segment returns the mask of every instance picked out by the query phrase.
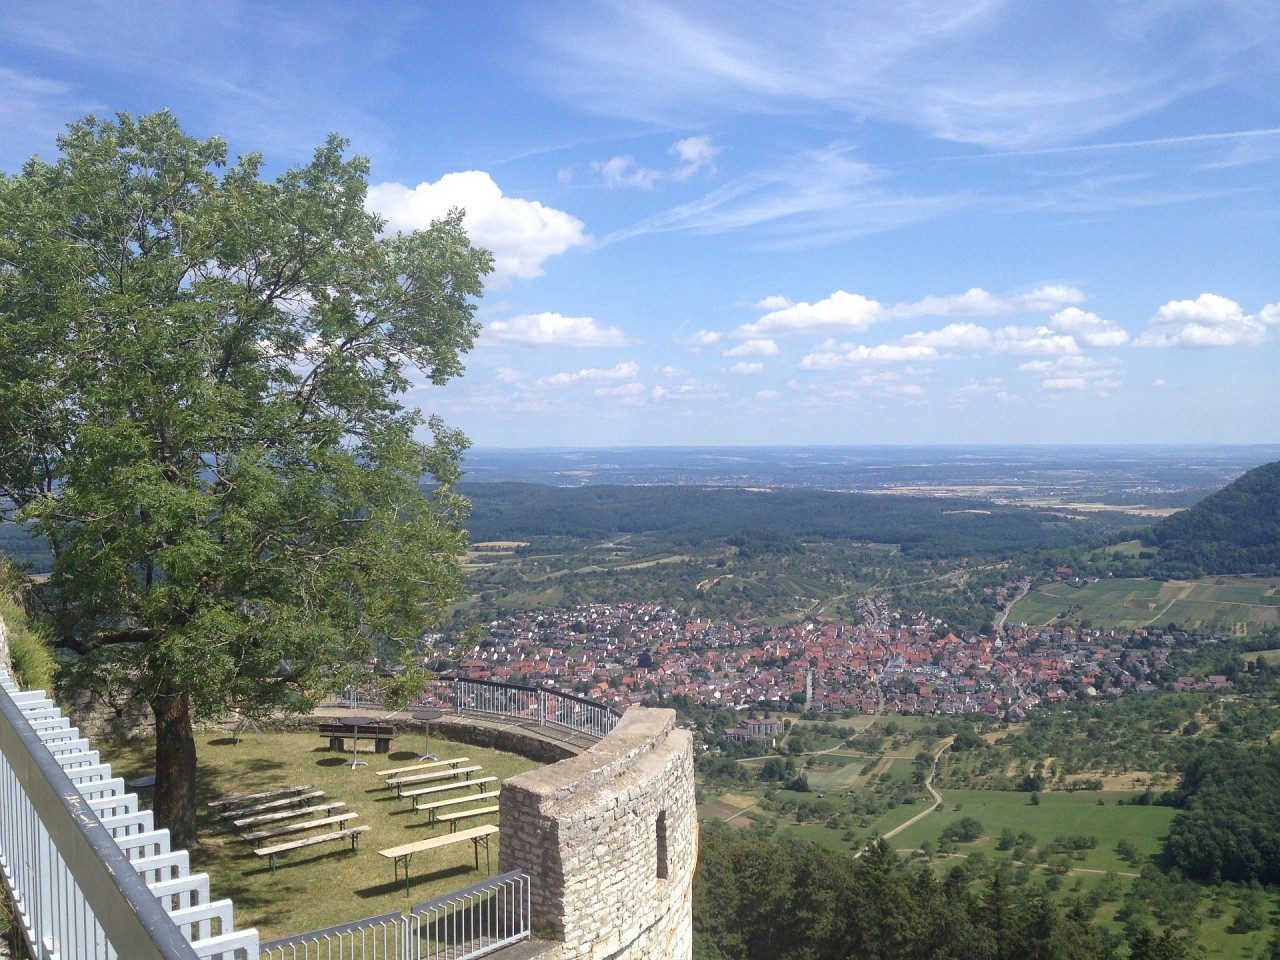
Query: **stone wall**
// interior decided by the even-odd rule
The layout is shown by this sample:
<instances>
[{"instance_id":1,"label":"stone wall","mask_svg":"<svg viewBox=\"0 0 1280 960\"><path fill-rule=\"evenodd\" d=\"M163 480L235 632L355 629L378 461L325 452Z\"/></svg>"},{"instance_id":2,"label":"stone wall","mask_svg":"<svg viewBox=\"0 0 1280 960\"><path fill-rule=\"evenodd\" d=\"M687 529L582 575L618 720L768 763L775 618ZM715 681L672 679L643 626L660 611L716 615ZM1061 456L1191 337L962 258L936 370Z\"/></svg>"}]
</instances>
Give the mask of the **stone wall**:
<instances>
[{"instance_id":1,"label":"stone wall","mask_svg":"<svg viewBox=\"0 0 1280 960\"><path fill-rule=\"evenodd\" d=\"M616 729L595 747L576 757L508 779L501 790L501 870L521 869L533 878L533 924L535 933L557 938L561 960L657 960L664 957L683 959L692 956L692 881L698 853L692 742L690 733L675 728L675 711L636 707L627 711Z\"/></svg>"}]
</instances>

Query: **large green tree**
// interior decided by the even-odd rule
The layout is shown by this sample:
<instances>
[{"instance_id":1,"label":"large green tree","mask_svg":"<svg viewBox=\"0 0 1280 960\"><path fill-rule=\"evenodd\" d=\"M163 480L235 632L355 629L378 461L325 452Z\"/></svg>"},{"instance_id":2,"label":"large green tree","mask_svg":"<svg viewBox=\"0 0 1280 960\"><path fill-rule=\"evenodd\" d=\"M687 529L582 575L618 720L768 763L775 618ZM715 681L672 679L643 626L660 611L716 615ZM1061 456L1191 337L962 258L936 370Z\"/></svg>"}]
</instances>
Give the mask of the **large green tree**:
<instances>
[{"instance_id":1,"label":"large green tree","mask_svg":"<svg viewBox=\"0 0 1280 960\"><path fill-rule=\"evenodd\" d=\"M54 572L40 591L62 645L76 653L79 677L125 678L156 716L156 814L181 845L196 842L194 718L243 709L305 709L343 670L408 647L462 586L458 567L468 503L453 491L465 438L400 403L403 393L422 381L440 385L457 374L478 330L472 314L492 258L469 243L458 211L412 234L383 235L383 221L365 208L368 165L334 135L309 162L268 181L255 154L228 166L224 142L188 137L171 114L87 118L69 127L54 163L32 159L19 174L0 178L0 490L53 548Z\"/></svg>"}]
</instances>

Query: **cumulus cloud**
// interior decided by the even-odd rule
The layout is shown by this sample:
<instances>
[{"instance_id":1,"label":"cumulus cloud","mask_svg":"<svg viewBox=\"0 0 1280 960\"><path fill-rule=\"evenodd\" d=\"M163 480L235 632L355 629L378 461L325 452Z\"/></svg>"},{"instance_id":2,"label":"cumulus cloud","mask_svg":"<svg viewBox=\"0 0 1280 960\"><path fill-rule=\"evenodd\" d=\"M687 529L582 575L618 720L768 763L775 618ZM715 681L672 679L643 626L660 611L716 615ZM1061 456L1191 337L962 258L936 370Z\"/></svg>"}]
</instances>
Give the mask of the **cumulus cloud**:
<instances>
[{"instance_id":1,"label":"cumulus cloud","mask_svg":"<svg viewBox=\"0 0 1280 960\"><path fill-rule=\"evenodd\" d=\"M524 378L524 374L516 369L506 367L502 367L497 370L495 375L497 380L502 383L516 383L521 382Z\"/></svg>"},{"instance_id":2,"label":"cumulus cloud","mask_svg":"<svg viewBox=\"0 0 1280 960\"><path fill-rule=\"evenodd\" d=\"M983 327L970 323L953 323L934 331L919 332L906 335L900 339L905 345L926 346L940 350L975 350L988 347L993 339L990 331Z\"/></svg>"},{"instance_id":3,"label":"cumulus cloud","mask_svg":"<svg viewBox=\"0 0 1280 960\"><path fill-rule=\"evenodd\" d=\"M1128 342L1129 334L1121 327L1112 321L1105 320L1090 312L1084 311L1076 307L1069 307L1052 315L1048 323L1052 329L1070 335L1079 343L1092 348L1118 347Z\"/></svg>"},{"instance_id":4,"label":"cumulus cloud","mask_svg":"<svg viewBox=\"0 0 1280 960\"><path fill-rule=\"evenodd\" d=\"M538 380L540 386L563 386L580 382L610 382L634 379L638 375L639 367L634 361L626 361L608 369L594 368L582 369L576 372L563 372Z\"/></svg>"},{"instance_id":5,"label":"cumulus cloud","mask_svg":"<svg viewBox=\"0 0 1280 960\"><path fill-rule=\"evenodd\" d=\"M827 370L867 362L910 362L936 359L937 349L926 345L886 344L871 346L852 344L837 344L827 341L801 359L800 365L802 369L815 370Z\"/></svg>"},{"instance_id":6,"label":"cumulus cloud","mask_svg":"<svg viewBox=\"0 0 1280 960\"><path fill-rule=\"evenodd\" d=\"M784 309L793 306L793 301L783 296L777 295L772 295L764 298L757 302L754 306L759 309L769 311Z\"/></svg>"},{"instance_id":7,"label":"cumulus cloud","mask_svg":"<svg viewBox=\"0 0 1280 960\"><path fill-rule=\"evenodd\" d=\"M1146 331L1134 341L1136 346L1197 348L1257 345L1267 338L1267 327L1280 321L1280 305L1267 305L1256 315L1246 315L1238 302L1210 293L1204 293L1194 300L1172 301L1163 305L1149 322Z\"/></svg>"},{"instance_id":8,"label":"cumulus cloud","mask_svg":"<svg viewBox=\"0 0 1280 960\"><path fill-rule=\"evenodd\" d=\"M756 322L739 327L735 334L745 338L759 338L774 335L818 335L865 330L884 316L882 304L860 295L838 290L830 296L814 303L802 302L770 311Z\"/></svg>"},{"instance_id":9,"label":"cumulus cloud","mask_svg":"<svg viewBox=\"0 0 1280 960\"><path fill-rule=\"evenodd\" d=\"M720 150L708 136L695 136L676 141L667 152L677 159L677 166L667 172L641 165L631 155L617 155L606 161L593 161L591 166L611 189L626 187L651 190L664 180L680 182L686 181L701 171L715 172L713 161Z\"/></svg>"},{"instance_id":10,"label":"cumulus cloud","mask_svg":"<svg viewBox=\"0 0 1280 960\"><path fill-rule=\"evenodd\" d=\"M632 156L616 156L606 162L592 162L592 168L600 173L606 185L613 189L621 187L633 187L650 191L662 177L661 171L638 166Z\"/></svg>"},{"instance_id":11,"label":"cumulus cloud","mask_svg":"<svg viewBox=\"0 0 1280 960\"><path fill-rule=\"evenodd\" d=\"M668 365L664 365L653 370L653 375L662 377L671 378L687 377L690 372L686 369Z\"/></svg>"},{"instance_id":12,"label":"cumulus cloud","mask_svg":"<svg viewBox=\"0 0 1280 960\"><path fill-rule=\"evenodd\" d=\"M725 357L774 356L778 354L780 350L776 342L771 339L751 339L730 349L725 352Z\"/></svg>"},{"instance_id":13,"label":"cumulus cloud","mask_svg":"<svg viewBox=\"0 0 1280 960\"><path fill-rule=\"evenodd\" d=\"M927 296L918 301L897 304L888 309L887 314L897 318L907 318L921 316L990 316L1042 312L1085 300L1085 295L1076 288L1059 285L1047 285L1028 293L1009 296L998 296L976 286L961 294L942 296Z\"/></svg>"},{"instance_id":14,"label":"cumulus cloud","mask_svg":"<svg viewBox=\"0 0 1280 960\"><path fill-rule=\"evenodd\" d=\"M669 152L678 158L680 165L671 173L672 179L683 182L702 170L714 173L713 160L720 151L708 136L696 136L683 139L672 145Z\"/></svg>"},{"instance_id":15,"label":"cumulus cloud","mask_svg":"<svg viewBox=\"0 0 1280 960\"><path fill-rule=\"evenodd\" d=\"M995 331L994 348L997 352L1019 355L1037 355L1060 356L1080 353L1079 347L1072 335L1059 333L1047 327L1015 327L1011 326Z\"/></svg>"},{"instance_id":16,"label":"cumulus cloud","mask_svg":"<svg viewBox=\"0 0 1280 960\"><path fill-rule=\"evenodd\" d=\"M695 349L716 345L723 337L723 333L716 331L700 330L688 335L674 337L675 341L681 345Z\"/></svg>"},{"instance_id":17,"label":"cumulus cloud","mask_svg":"<svg viewBox=\"0 0 1280 960\"><path fill-rule=\"evenodd\" d=\"M466 171L447 174L434 183L424 182L412 188L399 183L382 183L369 187L366 206L384 218L390 230L407 231L425 228L454 208L465 209L465 227L473 242L490 250L494 254L495 271L493 282L504 282L510 278L529 278L543 276L543 264L550 258L591 241L583 222L568 213L544 205L540 202L505 196L487 172Z\"/></svg>"},{"instance_id":18,"label":"cumulus cloud","mask_svg":"<svg viewBox=\"0 0 1280 960\"><path fill-rule=\"evenodd\" d=\"M730 368L730 372L737 375L755 375L763 373L764 369L764 364L760 362L740 362L735 364Z\"/></svg>"},{"instance_id":19,"label":"cumulus cloud","mask_svg":"<svg viewBox=\"0 0 1280 960\"><path fill-rule=\"evenodd\" d=\"M636 345L639 341L618 328L601 326L593 317L568 317L553 312L519 315L507 321L491 321L484 326L480 341L482 345L504 344L529 347L615 347Z\"/></svg>"}]
</instances>

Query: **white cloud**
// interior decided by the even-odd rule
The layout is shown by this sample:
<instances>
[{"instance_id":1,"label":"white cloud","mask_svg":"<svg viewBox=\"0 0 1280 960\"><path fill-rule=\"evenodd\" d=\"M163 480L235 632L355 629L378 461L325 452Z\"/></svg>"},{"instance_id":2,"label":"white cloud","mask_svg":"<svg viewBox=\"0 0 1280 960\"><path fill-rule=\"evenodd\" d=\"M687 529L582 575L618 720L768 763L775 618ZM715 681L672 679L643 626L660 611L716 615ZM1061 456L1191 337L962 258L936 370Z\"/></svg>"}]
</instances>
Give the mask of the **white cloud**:
<instances>
[{"instance_id":1,"label":"white cloud","mask_svg":"<svg viewBox=\"0 0 1280 960\"><path fill-rule=\"evenodd\" d=\"M1019 355L1037 355L1060 356L1080 353L1079 346L1071 335L1058 333L1046 327L1015 327L1011 326L995 331L994 349L998 352Z\"/></svg>"},{"instance_id":2,"label":"white cloud","mask_svg":"<svg viewBox=\"0 0 1280 960\"><path fill-rule=\"evenodd\" d=\"M696 380L690 380L681 384L670 386L657 385L651 390L651 398L655 401L714 401L724 399L727 395L726 391L717 384L704 384Z\"/></svg>"},{"instance_id":3,"label":"white cloud","mask_svg":"<svg viewBox=\"0 0 1280 960\"><path fill-rule=\"evenodd\" d=\"M771 339L751 339L724 352L726 357L775 356L781 351L776 342Z\"/></svg>"},{"instance_id":4,"label":"white cloud","mask_svg":"<svg viewBox=\"0 0 1280 960\"><path fill-rule=\"evenodd\" d=\"M778 399L781 395L778 391L771 389L756 391L755 397L760 400L769 401Z\"/></svg>"},{"instance_id":5,"label":"white cloud","mask_svg":"<svg viewBox=\"0 0 1280 960\"><path fill-rule=\"evenodd\" d=\"M787 308L793 305L793 301L783 296L777 295L772 295L764 298L757 302L754 306L759 309L769 311L779 310Z\"/></svg>"},{"instance_id":6,"label":"white cloud","mask_svg":"<svg viewBox=\"0 0 1280 960\"><path fill-rule=\"evenodd\" d=\"M1056 392L1089 390L1104 396L1120 385L1117 375L1120 364L1115 360L1104 360L1082 355L1075 355L1023 362L1016 370L1038 377L1043 389Z\"/></svg>"},{"instance_id":7,"label":"white cloud","mask_svg":"<svg viewBox=\"0 0 1280 960\"><path fill-rule=\"evenodd\" d=\"M650 191L663 176L661 172L653 169L637 166L632 156L616 156L606 162L592 162L592 168L601 174L607 186L613 189L621 187L633 187Z\"/></svg>"},{"instance_id":8,"label":"white cloud","mask_svg":"<svg viewBox=\"0 0 1280 960\"><path fill-rule=\"evenodd\" d=\"M1263 307L1258 316L1246 315L1238 302L1210 293L1203 293L1195 300L1172 301L1163 305L1148 323L1147 330L1133 342L1138 346L1199 348L1256 345L1266 340L1268 324L1275 324L1280 316L1280 307L1274 304Z\"/></svg>"},{"instance_id":9,"label":"white cloud","mask_svg":"<svg viewBox=\"0 0 1280 960\"><path fill-rule=\"evenodd\" d=\"M507 321L490 321L482 328L481 345L504 344L533 347L615 347L636 345L639 341L616 327L603 327L592 317L566 317L554 312L519 315Z\"/></svg>"},{"instance_id":10,"label":"white cloud","mask_svg":"<svg viewBox=\"0 0 1280 960\"><path fill-rule=\"evenodd\" d=\"M1047 285L1029 293L1007 296L998 296L980 288L975 287L961 294L941 296L929 295L918 301L896 304L886 311L890 316L905 318L921 316L992 316L1031 312L1041 312L1084 301L1085 297L1079 289L1058 285Z\"/></svg>"},{"instance_id":11,"label":"white cloud","mask_svg":"<svg viewBox=\"0 0 1280 960\"><path fill-rule=\"evenodd\" d=\"M698 172L705 169L714 174L715 169L713 165L714 158L720 151L708 136L694 136L677 141L670 149L670 153L677 157L681 163L671 174L674 180L683 182Z\"/></svg>"},{"instance_id":12,"label":"white cloud","mask_svg":"<svg viewBox=\"0 0 1280 960\"><path fill-rule=\"evenodd\" d=\"M608 369L594 368L583 369L576 372L563 372L538 380L540 386L562 386L579 382L610 382L634 379L638 375L639 367L634 361L627 361Z\"/></svg>"},{"instance_id":13,"label":"white cloud","mask_svg":"<svg viewBox=\"0 0 1280 960\"><path fill-rule=\"evenodd\" d=\"M723 337L723 333L716 331L700 330L688 335L674 337L675 341L680 345L696 349L703 347L712 346L720 342Z\"/></svg>"},{"instance_id":14,"label":"white cloud","mask_svg":"<svg viewBox=\"0 0 1280 960\"><path fill-rule=\"evenodd\" d=\"M735 331L735 335L744 338L758 338L771 335L817 335L865 330L884 316L882 304L859 295L839 290L826 298L814 303L803 302L771 311L754 323L742 325Z\"/></svg>"},{"instance_id":15,"label":"white cloud","mask_svg":"<svg viewBox=\"0 0 1280 960\"><path fill-rule=\"evenodd\" d=\"M1053 329L1070 335L1086 347L1101 348L1121 346L1129 341L1129 334L1117 324L1075 307L1069 307L1054 314L1049 321L1049 326Z\"/></svg>"},{"instance_id":16,"label":"white cloud","mask_svg":"<svg viewBox=\"0 0 1280 960\"><path fill-rule=\"evenodd\" d=\"M992 339L990 331L983 327L970 323L953 323L934 331L919 332L906 335L901 338L902 342L907 345L926 346L941 350L958 349L975 350L988 347Z\"/></svg>"},{"instance_id":17,"label":"white cloud","mask_svg":"<svg viewBox=\"0 0 1280 960\"><path fill-rule=\"evenodd\" d=\"M764 369L764 364L759 362L740 362L733 365L730 369L730 373L738 375L755 375L763 373Z\"/></svg>"},{"instance_id":18,"label":"white cloud","mask_svg":"<svg viewBox=\"0 0 1280 960\"><path fill-rule=\"evenodd\" d=\"M522 381L526 377L523 373L512 368L506 367L501 367L496 372L495 376L498 381L504 383L517 383Z\"/></svg>"},{"instance_id":19,"label":"white cloud","mask_svg":"<svg viewBox=\"0 0 1280 960\"><path fill-rule=\"evenodd\" d=\"M848 344L835 344L828 341L805 356L800 363L801 369L826 370L866 362L910 362L936 359L938 353L933 347L920 345L890 344L871 346Z\"/></svg>"},{"instance_id":20,"label":"white cloud","mask_svg":"<svg viewBox=\"0 0 1280 960\"><path fill-rule=\"evenodd\" d=\"M424 182L410 188L398 183L382 183L369 187L366 206L383 217L391 230L406 231L425 228L454 208L464 208L466 229L473 242L490 250L494 256L495 267L494 282L504 282L512 277L527 278L542 276L544 263L550 258L591 241L582 221L569 214L534 201L505 196L488 173L480 170L446 174L434 183Z\"/></svg>"},{"instance_id":21,"label":"white cloud","mask_svg":"<svg viewBox=\"0 0 1280 960\"><path fill-rule=\"evenodd\" d=\"M670 365L665 365L657 368L652 371L653 375L670 378L677 378L690 376L687 369L675 367Z\"/></svg>"}]
</instances>

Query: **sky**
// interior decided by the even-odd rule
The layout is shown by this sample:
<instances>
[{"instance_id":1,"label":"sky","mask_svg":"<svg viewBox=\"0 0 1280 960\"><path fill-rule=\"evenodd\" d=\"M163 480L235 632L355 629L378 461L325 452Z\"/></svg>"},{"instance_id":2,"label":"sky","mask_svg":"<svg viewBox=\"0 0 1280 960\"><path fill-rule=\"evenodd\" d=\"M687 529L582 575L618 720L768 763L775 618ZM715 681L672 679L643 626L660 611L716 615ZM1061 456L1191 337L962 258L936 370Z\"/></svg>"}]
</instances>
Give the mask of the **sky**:
<instances>
[{"instance_id":1,"label":"sky","mask_svg":"<svg viewBox=\"0 0 1280 960\"><path fill-rule=\"evenodd\" d=\"M369 204L393 230L412 230L462 206L469 235L496 258L476 315L483 327L460 380L412 389L403 400L463 431L476 447L1061 443L1277 443L1280 435L1280 6L1272 0L959 0L875 2L594 2L590 0L381 2L59 0L51 3L0 2L0 170L14 174L29 157L56 158L56 137L78 117L171 110L191 136L223 136L232 155L262 151L270 177L303 162L334 131L371 162Z\"/></svg>"}]
</instances>

